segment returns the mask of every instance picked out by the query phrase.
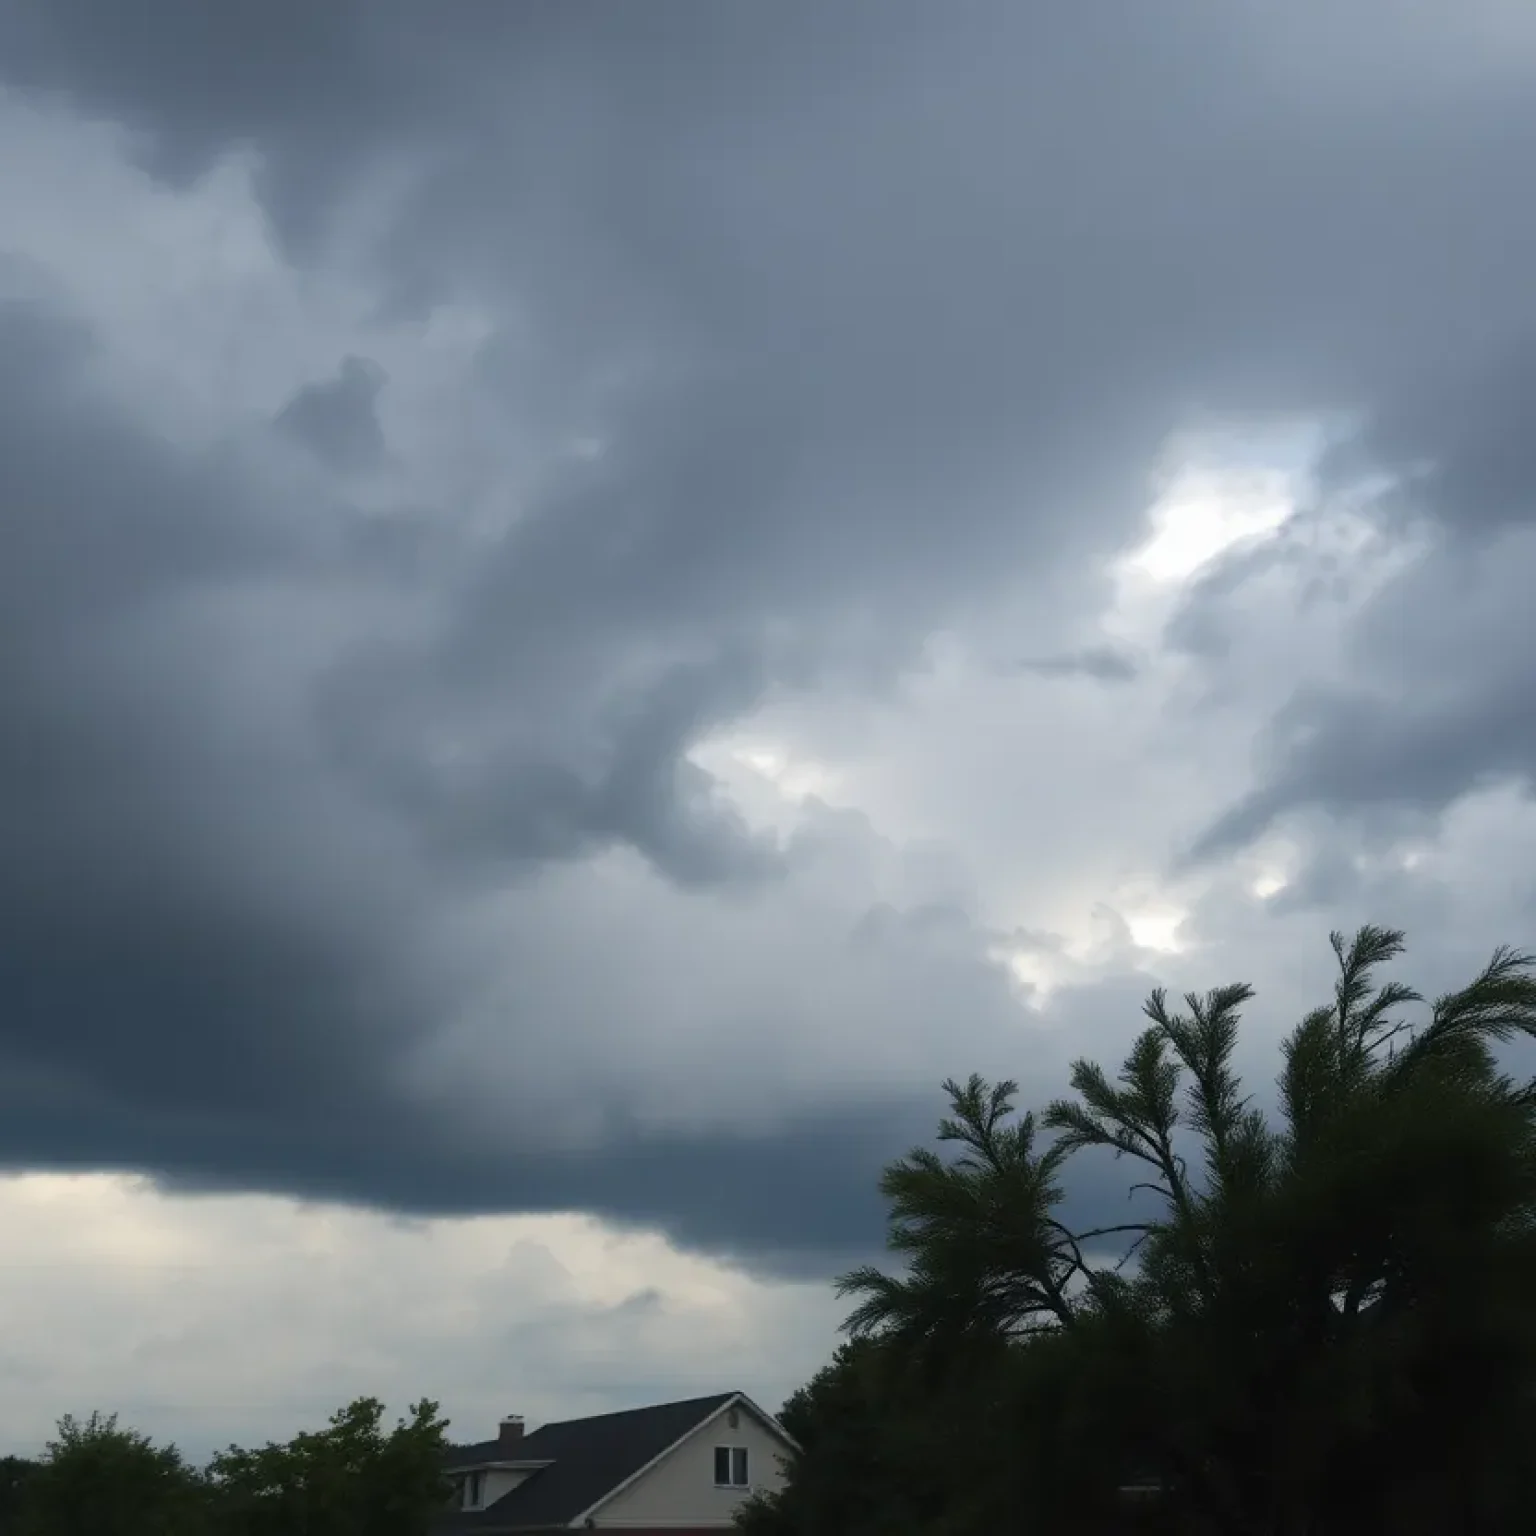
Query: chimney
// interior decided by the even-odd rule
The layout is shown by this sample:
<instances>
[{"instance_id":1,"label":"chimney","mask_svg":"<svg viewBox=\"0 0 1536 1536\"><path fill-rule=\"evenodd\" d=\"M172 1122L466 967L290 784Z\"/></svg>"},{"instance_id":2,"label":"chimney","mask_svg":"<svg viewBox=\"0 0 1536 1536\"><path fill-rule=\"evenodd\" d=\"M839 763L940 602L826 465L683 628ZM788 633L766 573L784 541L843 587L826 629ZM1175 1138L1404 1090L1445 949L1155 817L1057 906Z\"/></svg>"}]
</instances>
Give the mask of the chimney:
<instances>
[{"instance_id":1,"label":"chimney","mask_svg":"<svg viewBox=\"0 0 1536 1536\"><path fill-rule=\"evenodd\" d=\"M519 1449L524 1433L524 1421L521 1415L504 1415L500 1422L498 1438L499 1449L504 1453L515 1454Z\"/></svg>"}]
</instances>

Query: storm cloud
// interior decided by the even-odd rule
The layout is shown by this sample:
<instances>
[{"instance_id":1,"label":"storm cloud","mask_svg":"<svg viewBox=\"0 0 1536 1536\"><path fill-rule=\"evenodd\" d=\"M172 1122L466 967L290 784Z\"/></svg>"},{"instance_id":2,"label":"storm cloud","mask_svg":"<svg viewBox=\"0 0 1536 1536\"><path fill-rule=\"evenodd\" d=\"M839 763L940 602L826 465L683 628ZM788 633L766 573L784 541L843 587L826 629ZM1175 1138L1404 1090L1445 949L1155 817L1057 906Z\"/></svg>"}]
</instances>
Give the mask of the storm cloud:
<instances>
[{"instance_id":1,"label":"storm cloud","mask_svg":"<svg viewBox=\"0 0 1536 1536\"><path fill-rule=\"evenodd\" d=\"M1536 146L1536 20L1524 4L905 4L327 4L0 0L5 307L0 313L0 1154L11 1167L144 1171L174 1190L263 1190L421 1214L582 1209L780 1272L821 1273L878 1241L877 1168L932 1126L942 1077L982 1069L1049 1093L1079 1048L1114 1050L1156 975L1210 985L1271 964L1269 933L1436 907L1395 876L1324 879L1323 850L1429 839L1462 798L1528 784L1536 751L1530 606L1536 206L1524 192ZM1218 557L1170 609L1105 630L1174 442L1279 423L1328 433L1286 527ZM1254 893L1243 859L1280 832L1298 842L1288 909ZM1145 910L1083 943L1039 939L1034 924L1073 925L1112 895ZM1276 961L1277 1016L1312 999ZM1433 966L1517 932L1445 942ZM1528 924L1524 893L1483 915Z\"/></svg>"}]
</instances>

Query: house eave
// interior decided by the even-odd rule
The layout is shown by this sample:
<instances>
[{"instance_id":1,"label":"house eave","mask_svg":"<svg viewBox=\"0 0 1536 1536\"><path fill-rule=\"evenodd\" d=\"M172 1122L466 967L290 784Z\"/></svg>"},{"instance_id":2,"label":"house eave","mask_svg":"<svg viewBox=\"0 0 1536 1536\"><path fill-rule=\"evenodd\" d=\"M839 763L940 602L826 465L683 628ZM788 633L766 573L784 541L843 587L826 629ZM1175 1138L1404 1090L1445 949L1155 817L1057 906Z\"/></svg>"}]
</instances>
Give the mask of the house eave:
<instances>
[{"instance_id":1,"label":"house eave","mask_svg":"<svg viewBox=\"0 0 1536 1536\"><path fill-rule=\"evenodd\" d=\"M451 1471L456 1474L464 1471L475 1470L536 1471L545 1469L555 1464L553 1458L533 1460L529 1459L510 1459L499 1458L465 1462L457 1462L451 1467Z\"/></svg>"}]
</instances>

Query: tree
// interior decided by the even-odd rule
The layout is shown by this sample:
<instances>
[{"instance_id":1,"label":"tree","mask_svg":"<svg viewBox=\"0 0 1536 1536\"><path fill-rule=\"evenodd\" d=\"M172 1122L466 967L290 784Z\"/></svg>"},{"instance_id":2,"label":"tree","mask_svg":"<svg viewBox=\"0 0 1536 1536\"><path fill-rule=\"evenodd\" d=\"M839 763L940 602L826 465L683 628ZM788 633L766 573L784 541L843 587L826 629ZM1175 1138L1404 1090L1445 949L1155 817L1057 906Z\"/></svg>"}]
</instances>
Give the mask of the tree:
<instances>
[{"instance_id":1,"label":"tree","mask_svg":"<svg viewBox=\"0 0 1536 1536\"><path fill-rule=\"evenodd\" d=\"M26 1494L38 1469L38 1463L30 1459L14 1456L0 1457L0 1536L17 1536L23 1514Z\"/></svg>"},{"instance_id":2,"label":"tree","mask_svg":"<svg viewBox=\"0 0 1536 1536\"><path fill-rule=\"evenodd\" d=\"M785 1496L754 1499L738 1521L751 1536L788 1536L792 1533L871 1536L906 1536L943 1510L949 1498L951 1416L938 1396L924 1394L897 1354L871 1338L842 1344L831 1362L784 1403L779 1420L800 1447L799 1463Z\"/></svg>"},{"instance_id":3,"label":"tree","mask_svg":"<svg viewBox=\"0 0 1536 1536\"><path fill-rule=\"evenodd\" d=\"M139 1432L119 1427L116 1416L93 1412L84 1422L66 1414L58 1423L57 1434L32 1472L19 1471L13 1489L19 1506L16 1528L27 1536L200 1536L205 1531L206 1489L201 1475L186 1463L175 1446L158 1446Z\"/></svg>"},{"instance_id":4,"label":"tree","mask_svg":"<svg viewBox=\"0 0 1536 1536\"><path fill-rule=\"evenodd\" d=\"M946 1394L946 1411L965 1439L965 1378L990 1360L986 1410L973 1430L993 1452L955 1475L947 1508L908 1527L941 1530L1059 1529L1108 1516L1117 1483L1143 1471L1169 1490L1161 1510L1190 1530L1284 1536L1524 1529L1531 1491L1516 1486L1536 1422L1536 1084L1518 1084L1500 1069L1495 1048L1536 1034L1533 957L1502 948L1466 988L1436 1000L1418 1025L1406 1016L1419 995L1376 974L1403 951L1401 933L1367 926L1349 940L1331 935L1339 972L1332 1001L1308 1015L1284 1042L1277 1115L1266 1114L1243 1089L1233 1065L1241 1012L1254 994L1242 984L1187 996L1177 1012L1160 989L1145 1004L1147 1023L1115 1078L1088 1060L1073 1064L1070 1096L1016 1118L1014 1083L946 1083L952 1109L938 1136L957 1156L919 1147L885 1172L892 1249L907 1263L904 1275L862 1267L839 1283L857 1302L848 1330ZM1060 1218L1064 1169L1089 1148L1130 1161L1157 1206L1151 1219L1074 1232ZM832 1504L813 1443L772 1512L805 1533ZM865 1412L865 1439L898 1446L908 1400L885 1386L890 1416Z\"/></svg>"},{"instance_id":5,"label":"tree","mask_svg":"<svg viewBox=\"0 0 1536 1536\"><path fill-rule=\"evenodd\" d=\"M951 1536L1072 1531L1075 1536L1092 1536L1120 1516L1114 1478L1103 1465L1114 1458L1072 1412L1070 1362L1052 1339L1038 1338L1027 1347L977 1344L938 1372L905 1351L895 1339L862 1337L842 1346L827 1367L785 1403L779 1418L801 1446L782 1492L756 1497L737 1519L749 1536Z\"/></svg>"},{"instance_id":6,"label":"tree","mask_svg":"<svg viewBox=\"0 0 1536 1536\"><path fill-rule=\"evenodd\" d=\"M246 1450L233 1446L213 1459L208 1472L219 1503L220 1532L235 1536L423 1536L451 1492L442 1468L446 1426L435 1403L423 1399L390 1431L383 1429L384 1404L362 1397L333 1415L324 1431L300 1433L287 1443Z\"/></svg>"}]
</instances>

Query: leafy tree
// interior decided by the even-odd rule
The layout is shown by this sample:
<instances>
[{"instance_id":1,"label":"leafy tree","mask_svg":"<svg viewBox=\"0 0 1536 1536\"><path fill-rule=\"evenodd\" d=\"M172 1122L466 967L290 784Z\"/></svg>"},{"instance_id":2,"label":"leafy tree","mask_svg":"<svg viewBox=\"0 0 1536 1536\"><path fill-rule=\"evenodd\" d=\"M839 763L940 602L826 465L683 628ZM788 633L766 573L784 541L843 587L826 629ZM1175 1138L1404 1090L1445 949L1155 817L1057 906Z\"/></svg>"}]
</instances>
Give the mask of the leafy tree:
<instances>
[{"instance_id":1,"label":"leafy tree","mask_svg":"<svg viewBox=\"0 0 1536 1536\"><path fill-rule=\"evenodd\" d=\"M158 1446L139 1432L119 1427L116 1416L93 1412L84 1422L66 1414L59 1422L56 1436L32 1471L14 1468L10 1489L19 1504L15 1528L27 1536L200 1536L206 1529L206 1489L200 1474L187 1464L175 1446Z\"/></svg>"},{"instance_id":2,"label":"leafy tree","mask_svg":"<svg viewBox=\"0 0 1536 1536\"><path fill-rule=\"evenodd\" d=\"M13 1456L0 1457L0 1536L17 1536L24 1508L25 1495L38 1469L38 1463L30 1459Z\"/></svg>"},{"instance_id":3,"label":"leafy tree","mask_svg":"<svg viewBox=\"0 0 1536 1536\"><path fill-rule=\"evenodd\" d=\"M219 1503L220 1532L233 1536L423 1536L451 1492L442 1467L447 1421L439 1416L437 1404L423 1399L390 1431L383 1427L384 1404L364 1397L333 1415L324 1431L300 1433L287 1443L246 1450L233 1446L213 1459L208 1472Z\"/></svg>"},{"instance_id":4,"label":"leafy tree","mask_svg":"<svg viewBox=\"0 0 1536 1536\"><path fill-rule=\"evenodd\" d=\"M1316 1536L1527 1529L1533 1489L1518 1486L1532 1432L1536 1363L1536 1085L1515 1083L1498 1065L1497 1047L1536 1033L1533 957L1502 948L1466 988L1436 1000L1418 1024L1406 1012L1422 999L1376 973L1403 951L1401 933L1367 926L1350 939L1331 935L1339 974L1332 1001L1308 1015L1284 1042L1278 1115L1266 1115L1244 1090L1233 1064L1246 985L1186 996L1182 1012L1153 991L1144 1028L1114 1078L1089 1060L1072 1066L1071 1093L1036 1115L1013 1115L1014 1083L946 1083L952 1106L938 1136L957 1156L919 1147L885 1172L892 1249L907 1262L904 1275L863 1267L839 1283L858 1304L847 1325L881 1359L901 1362L872 1387L846 1355L806 1393L806 1412L825 1402L844 1427L819 1431L858 1476L910 1444L911 1381L925 1382L943 1414L929 1445L959 1446L943 1508L914 1507L908 1530L1086 1529L1111 1515L1117 1483L1143 1472L1169 1490L1158 1514L1188 1530ZM1151 1220L1077 1232L1060 1220L1063 1170L1087 1148L1130 1161L1157 1205ZM862 1518L813 1435L784 1495L749 1512L761 1531L822 1531L844 1497L842 1535L885 1529ZM988 1361L985 1393L968 1389Z\"/></svg>"}]
</instances>

